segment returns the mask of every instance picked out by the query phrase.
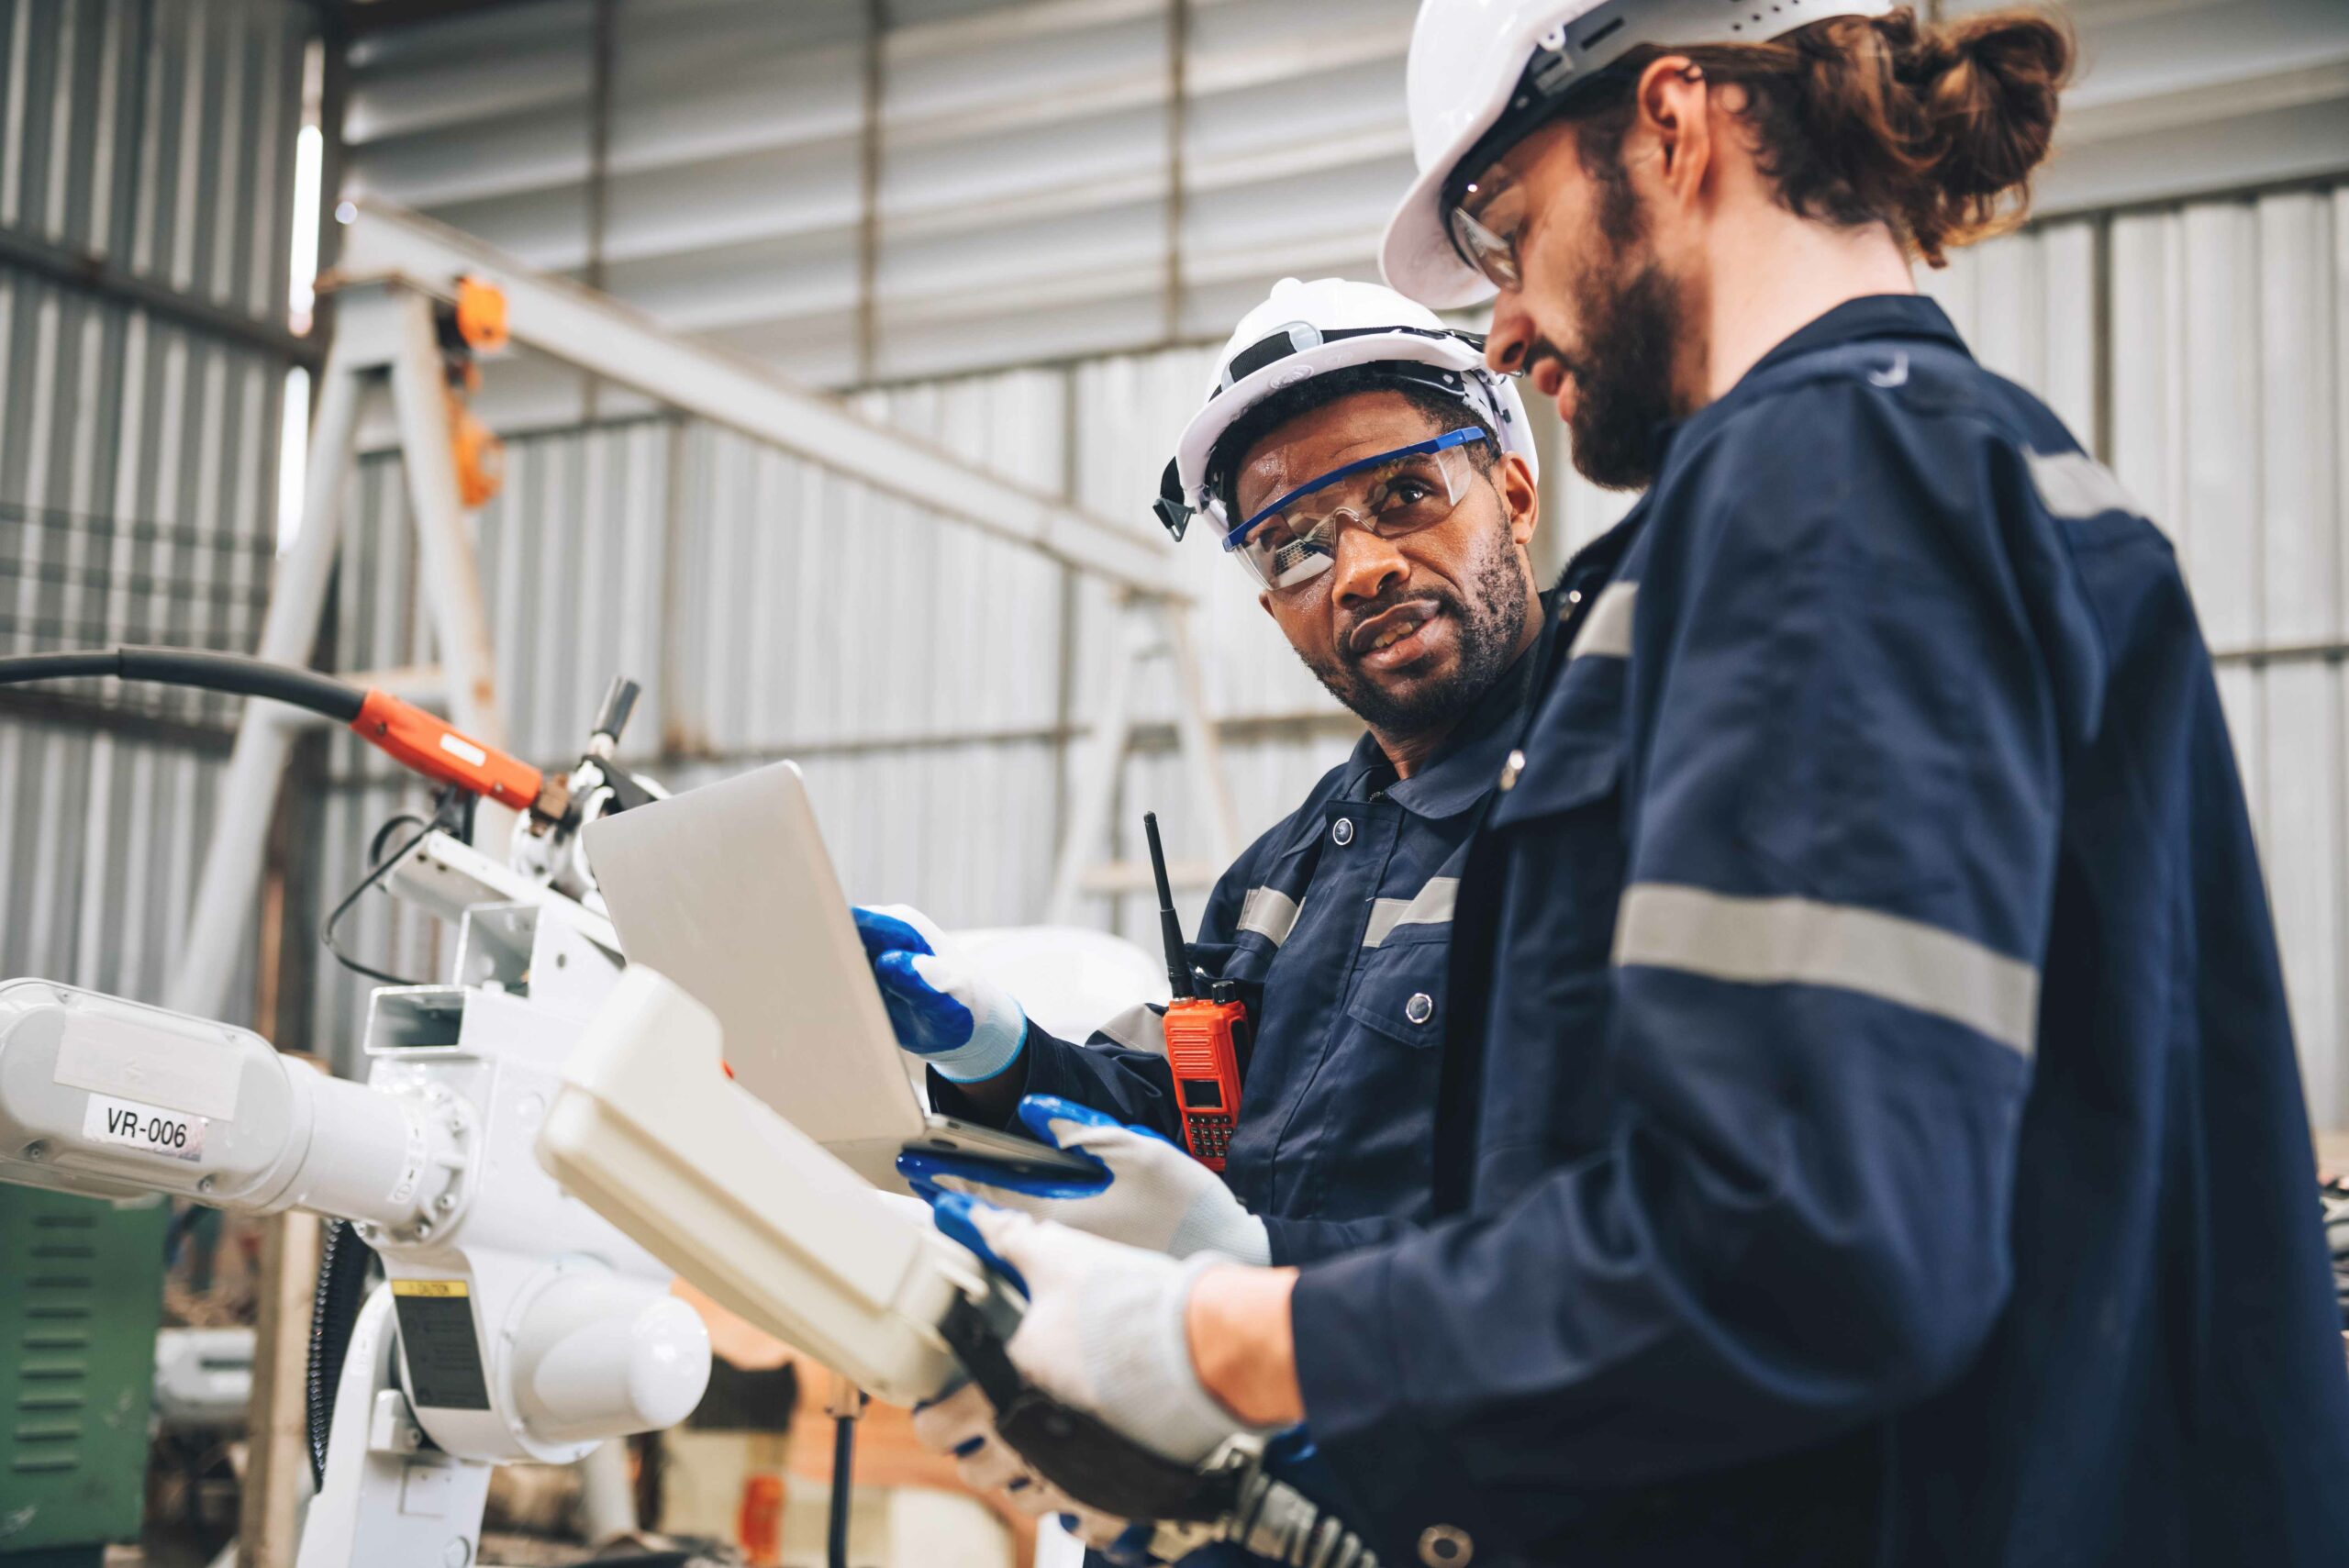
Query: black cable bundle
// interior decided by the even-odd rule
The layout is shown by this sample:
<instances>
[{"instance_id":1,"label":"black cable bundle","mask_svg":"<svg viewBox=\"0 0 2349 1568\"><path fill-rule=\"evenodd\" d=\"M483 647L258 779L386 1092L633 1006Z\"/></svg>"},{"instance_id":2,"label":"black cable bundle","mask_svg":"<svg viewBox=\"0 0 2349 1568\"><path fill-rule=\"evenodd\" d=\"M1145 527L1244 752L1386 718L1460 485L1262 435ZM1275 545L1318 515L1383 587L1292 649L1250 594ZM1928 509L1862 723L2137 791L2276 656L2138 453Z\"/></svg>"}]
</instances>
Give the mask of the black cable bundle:
<instances>
[{"instance_id":1,"label":"black cable bundle","mask_svg":"<svg viewBox=\"0 0 2349 1568\"><path fill-rule=\"evenodd\" d=\"M374 1252L348 1221L332 1220L325 1227L311 1329L306 1381L308 1440L314 1483L322 1488L334 1405L357 1316L365 1300Z\"/></svg>"},{"instance_id":2,"label":"black cable bundle","mask_svg":"<svg viewBox=\"0 0 2349 1568\"><path fill-rule=\"evenodd\" d=\"M128 681L149 681L281 701L348 725L358 718L366 693L327 676L241 655L184 649L127 646L95 651L50 652L0 658L0 685L58 679L111 676Z\"/></svg>"}]
</instances>

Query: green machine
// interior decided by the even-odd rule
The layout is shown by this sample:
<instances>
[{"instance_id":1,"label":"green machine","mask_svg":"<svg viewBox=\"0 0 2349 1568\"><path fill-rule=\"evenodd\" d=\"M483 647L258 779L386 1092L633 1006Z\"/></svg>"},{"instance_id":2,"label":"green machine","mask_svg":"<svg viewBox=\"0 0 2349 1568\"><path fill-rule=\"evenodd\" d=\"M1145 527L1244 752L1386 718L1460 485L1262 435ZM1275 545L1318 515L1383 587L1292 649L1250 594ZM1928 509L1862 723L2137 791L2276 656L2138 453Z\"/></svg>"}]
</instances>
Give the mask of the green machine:
<instances>
[{"instance_id":1,"label":"green machine","mask_svg":"<svg viewBox=\"0 0 2349 1568\"><path fill-rule=\"evenodd\" d=\"M96 1568L109 1541L136 1541L140 1534L157 1326L160 1316L168 1207L161 1199L120 1208L106 1201L0 1184L0 1568Z\"/></svg>"}]
</instances>

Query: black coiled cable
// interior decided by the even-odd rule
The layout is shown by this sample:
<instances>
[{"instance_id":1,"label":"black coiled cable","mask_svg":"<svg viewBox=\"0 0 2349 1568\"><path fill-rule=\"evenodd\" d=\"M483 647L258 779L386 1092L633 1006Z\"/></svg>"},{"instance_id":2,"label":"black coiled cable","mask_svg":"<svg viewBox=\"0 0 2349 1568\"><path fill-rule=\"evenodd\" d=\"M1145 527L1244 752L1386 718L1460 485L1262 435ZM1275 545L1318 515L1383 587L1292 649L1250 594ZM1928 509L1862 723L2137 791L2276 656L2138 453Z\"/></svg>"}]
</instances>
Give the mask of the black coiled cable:
<instances>
[{"instance_id":1,"label":"black coiled cable","mask_svg":"<svg viewBox=\"0 0 2349 1568\"><path fill-rule=\"evenodd\" d=\"M322 1488L334 1406L356 1319L365 1299L374 1252L348 1220L332 1220L325 1227L311 1329L306 1382L308 1442L314 1483Z\"/></svg>"},{"instance_id":2,"label":"black coiled cable","mask_svg":"<svg viewBox=\"0 0 2349 1568\"><path fill-rule=\"evenodd\" d=\"M1260 1471L1245 1479L1227 1529L1227 1539L1255 1554L1294 1568L1378 1568L1378 1559L1364 1541L1337 1518L1286 1483L1268 1477Z\"/></svg>"}]
</instances>

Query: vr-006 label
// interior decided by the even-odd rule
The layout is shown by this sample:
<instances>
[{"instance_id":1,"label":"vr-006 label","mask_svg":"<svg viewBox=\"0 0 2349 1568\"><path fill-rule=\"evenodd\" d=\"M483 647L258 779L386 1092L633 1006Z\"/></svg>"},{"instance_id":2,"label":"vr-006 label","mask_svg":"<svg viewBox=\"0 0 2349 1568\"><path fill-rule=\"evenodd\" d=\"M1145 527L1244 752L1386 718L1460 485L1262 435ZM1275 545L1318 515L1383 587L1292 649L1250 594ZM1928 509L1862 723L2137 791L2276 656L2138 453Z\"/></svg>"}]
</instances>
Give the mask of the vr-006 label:
<instances>
[{"instance_id":1,"label":"vr-006 label","mask_svg":"<svg viewBox=\"0 0 2349 1568\"><path fill-rule=\"evenodd\" d=\"M207 1118L188 1113L93 1093L87 1101L83 1133L87 1139L192 1162L200 1158Z\"/></svg>"}]
</instances>

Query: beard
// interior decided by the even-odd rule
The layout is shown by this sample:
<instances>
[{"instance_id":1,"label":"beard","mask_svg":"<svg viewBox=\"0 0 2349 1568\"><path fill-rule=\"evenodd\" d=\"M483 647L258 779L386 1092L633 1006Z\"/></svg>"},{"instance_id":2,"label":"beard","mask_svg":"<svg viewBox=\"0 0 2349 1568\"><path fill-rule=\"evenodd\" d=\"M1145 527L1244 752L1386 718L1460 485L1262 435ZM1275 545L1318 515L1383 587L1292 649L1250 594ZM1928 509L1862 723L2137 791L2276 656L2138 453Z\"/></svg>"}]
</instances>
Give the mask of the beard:
<instances>
[{"instance_id":1,"label":"beard","mask_svg":"<svg viewBox=\"0 0 2349 1568\"><path fill-rule=\"evenodd\" d=\"M1674 372L1691 347L1686 336L1688 314L1681 292L1648 248L1644 215L1619 164L1601 172L1600 228L1609 252L1574 278L1570 291L1582 328L1579 350L1569 361L1577 394L1568 426L1572 465L1595 484L1607 489L1637 490L1653 481L1653 440L1655 428L1684 415L1674 388Z\"/></svg>"},{"instance_id":2,"label":"beard","mask_svg":"<svg viewBox=\"0 0 2349 1568\"><path fill-rule=\"evenodd\" d=\"M1531 583L1504 521L1486 532L1464 578L1469 595L1466 600L1442 585L1395 592L1362 607L1353 625L1403 603L1426 603L1451 617L1457 630L1458 658L1450 672L1437 678L1417 677L1410 666L1393 673L1406 684L1393 691L1362 671L1357 656L1346 651L1342 636L1334 659L1326 662L1300 651L1300 657L1327 690L1374 730L1388 737L1409 737L1457 722L1464 711L1490 689L1515 659L1527 620Z\"/></svg>"},{"instance_id":3,"label":"beard","mask_svg":"<svg viewBox=\"0 0 2349 1568\"><path fill-rule=\"evenodd\" d=\"M1675 357L1682 350L1684 312L1677 289L1651 259L1620 283L1596 272L1585 275L1576 290L1578 310L1586 327L1573 367L1577 395L1568 426L1572 465L1597 486L1620 490L1644 489L1654 478L1653 439L1656 428L1680 416L1672 379Z\"/></svg>"}]
</instances>

